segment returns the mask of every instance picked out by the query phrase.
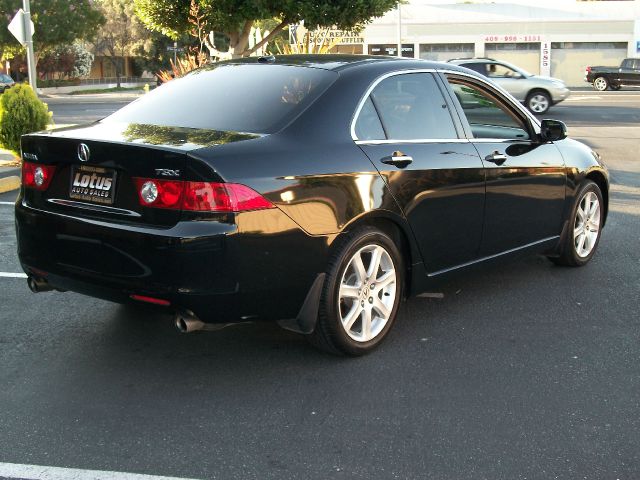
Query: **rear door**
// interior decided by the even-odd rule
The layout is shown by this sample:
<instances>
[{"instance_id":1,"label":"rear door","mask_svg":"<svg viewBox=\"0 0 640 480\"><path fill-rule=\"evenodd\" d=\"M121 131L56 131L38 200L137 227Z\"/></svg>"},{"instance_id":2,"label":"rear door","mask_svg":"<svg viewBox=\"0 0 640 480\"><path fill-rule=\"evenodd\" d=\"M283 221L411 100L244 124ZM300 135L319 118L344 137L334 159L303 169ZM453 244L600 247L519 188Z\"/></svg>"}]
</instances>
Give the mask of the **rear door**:
<instances>
[{"instance_id":1,"label":"rear door","mask_svg":"<svg viewBox=\"0 0 640 480\"><path fill-rule=\"evenodd\" d=\"M483 165L472 144L466 139L461 138L461 126L451 114L451 106L443 96L442 87L431 72L397 73L378 82L362 105L354 125L354 138L384 178L391 192L406 216L418 243L428 272L433 273L467 262L477 257L481 238L485 186Z\"/></svg>"},{"instance_id":2,"label":"rear door","mask_svg":"<svg viewBox=\"0 0 640 480\"><path fill-rule=\"evenodd\" d=\"M451 74L446 77L455 99L463 95L475 97L477 101L473 104L467 103L460 106L463 121L486 168L486 203L481 256L488 256L542 241L559 235L562 227L566 179L564 160L555 144L538 141L529 119L524 113L490 85L477 79L461 75Z\"/></svg>"}]
</instances>

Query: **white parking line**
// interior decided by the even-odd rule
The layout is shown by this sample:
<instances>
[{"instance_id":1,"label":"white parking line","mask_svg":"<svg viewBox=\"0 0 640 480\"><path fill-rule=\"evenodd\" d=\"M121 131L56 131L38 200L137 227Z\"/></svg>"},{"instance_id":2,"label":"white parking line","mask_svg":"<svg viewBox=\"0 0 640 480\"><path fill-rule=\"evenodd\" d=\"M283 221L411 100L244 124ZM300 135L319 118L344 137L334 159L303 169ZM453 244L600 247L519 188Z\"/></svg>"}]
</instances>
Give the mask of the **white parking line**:
<instances>
[{"instance_id":1,"label":"white parking line","mask_svg":"<svg viewBox=\"0 0 640 480\"><path fill-rule=\"evenodd\" d=\"M0 205L15 205L15 202L12 202L0 201Z\"/></svg>"},{"instance_id":2,"label":"white parking line","mask_svg":"<svg viewBox=\"0 0 640 480\"><path fill-rule=\"evenodd\" d=\"M0 463L0 478L27 480L196 480L177 477L158 476L120 472L76 469L42 466L6 463Z\"/></svg>"},{"instance_id":3,"label":"white parking line","mask_svg":"<svg viewBox=\"0 0 640 480\"><path fill-rule=\"evenodd\" d=\"M27 275L23 273L22 273L1 272L0 273L0 277L9 278L27 278Z\"/></svg>"}]
</instances>

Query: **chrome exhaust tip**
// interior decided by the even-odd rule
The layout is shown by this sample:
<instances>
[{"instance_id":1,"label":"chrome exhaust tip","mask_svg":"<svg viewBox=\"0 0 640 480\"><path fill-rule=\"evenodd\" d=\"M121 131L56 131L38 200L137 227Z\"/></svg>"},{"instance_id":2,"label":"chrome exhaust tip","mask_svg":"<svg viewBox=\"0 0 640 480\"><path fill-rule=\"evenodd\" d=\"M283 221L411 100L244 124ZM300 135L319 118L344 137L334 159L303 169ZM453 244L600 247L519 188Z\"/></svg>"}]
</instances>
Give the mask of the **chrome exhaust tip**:
<instances>
[{"instance_id":1,"label":"chrome exhaust tip","mask_svg":"<svg viewBox=\"0 0 640 480\"><path fill-rule=\"evenodd\" d=\"M50 286L48 282L44 279L35 277L30 275L27 279L27 283L29 288L32 292L37 293L48 291L54 290L54 287Z\"/></svg>"},{"instance_id":2,"label":"chrome exhaust tip","mask_svg":"<svg viewBox=\"0 0 640 480\"><path fill-rule=\"evenodd\" d=\"M192 312L188 311L177 312L174 319L174 323L177 329L182 333L189 333L194 331L201 330L205 327L205 323L198 319Z\"/></svg>"}]
</instances>

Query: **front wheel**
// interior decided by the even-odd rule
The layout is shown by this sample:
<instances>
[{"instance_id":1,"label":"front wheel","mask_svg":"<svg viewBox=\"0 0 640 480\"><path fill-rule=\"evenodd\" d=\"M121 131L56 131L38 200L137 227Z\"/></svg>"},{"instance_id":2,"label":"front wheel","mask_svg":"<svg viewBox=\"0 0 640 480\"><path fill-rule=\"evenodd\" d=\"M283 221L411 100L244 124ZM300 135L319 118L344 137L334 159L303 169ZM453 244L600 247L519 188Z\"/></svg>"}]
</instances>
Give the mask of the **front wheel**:
<instances>
[{"instance_id":1,"label":"front wheel","mask_svg":"<svg viewBox=\"0 0 640 480\"><path fill-rule=\"evenodd\" d=\"M403 284L403 264L401 255L393 240L386 233L371 227L365 227L349 233L343 240L341 245L336 251L329 265L323 289L316 328L308 338L314 345L328 352L354 356L366 354L378 346L387 335L396 318L400 302Z\"/></svg>"},{"instance_id":2,"label":"front wheel","mask_svg":"<svg viewBox=\"0 0 640 480\"><path fill-rule=\"evenodd\" d=\"M600 239L603 214L603 201L602 194L598 185L591 181L586 181L579 191L571 213L569 228L561 246L561 256L551 259L555 264L567 266L582 266L589 262L595 253Z\"/></svg>"},{"instance_id":3,"label":"front wheel","mask_svg":"<svg viewBox=\"0 0 640 480\"><path fill-rule=\"evenodd\" d=\"M535 114L543 114L547 112L551 105L551 99L548 93L541 91L534 91L529 94L526 100L526 105L529 110Z\"/></svg>"},{"instance_id":4,"label":"front wheel","mask_svg":"<svg viewBox=\"0 0 640 480\"><path fill-rule=\"evenodd\" d=\"M604 91L609 87L609 83L607 79L604 77L598 77L594 80L593 85L594 89L598 91Z\"/></svg>"}]
</instances>

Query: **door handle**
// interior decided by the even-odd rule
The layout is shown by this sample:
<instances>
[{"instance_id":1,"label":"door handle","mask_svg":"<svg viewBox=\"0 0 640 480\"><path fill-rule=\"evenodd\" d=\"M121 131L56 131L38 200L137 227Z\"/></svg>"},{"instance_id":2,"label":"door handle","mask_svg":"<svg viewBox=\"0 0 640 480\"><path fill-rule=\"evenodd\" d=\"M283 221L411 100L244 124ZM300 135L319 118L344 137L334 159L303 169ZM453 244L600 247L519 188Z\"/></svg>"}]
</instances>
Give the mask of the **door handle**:
<instances>
[{"instance_id":1,"label":"door handle","mask_svg":"<svg viewBox=\"0 0 640 480\"><path fill-rule=\"evenodd\" d=\"M406 155L399 151L395 151L389 156L381 158L381 162L389 165L393 165L399 168L404 168L411 163L412 163L413 159L411 156Z\"/></svg>"},{"instance_id":2,"label":"door handle","mask_svg":"<svg viewBox=\"0 0 640 480\"><path fill-rule=\"evenodd\" d=\"M494 163L499 166L500 165L501 165L507 160L507 156L497 151L495 151L491 154L486 156L484 160L490 162Z\"/></svg>"}]
</instances>

